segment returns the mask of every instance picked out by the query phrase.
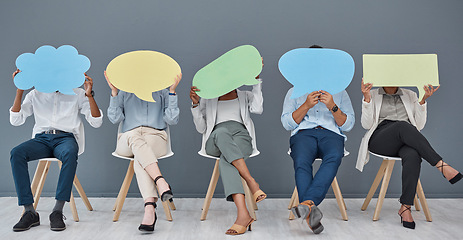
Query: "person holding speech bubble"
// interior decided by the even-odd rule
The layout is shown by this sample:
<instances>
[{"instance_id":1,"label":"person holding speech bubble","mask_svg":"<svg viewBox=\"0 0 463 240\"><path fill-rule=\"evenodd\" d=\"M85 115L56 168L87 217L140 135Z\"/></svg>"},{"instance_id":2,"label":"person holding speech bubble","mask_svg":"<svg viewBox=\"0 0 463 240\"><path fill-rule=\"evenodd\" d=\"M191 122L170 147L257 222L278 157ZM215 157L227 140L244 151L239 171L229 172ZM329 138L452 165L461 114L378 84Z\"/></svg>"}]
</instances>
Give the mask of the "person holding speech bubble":
<instances>
[{"instance_id":1,"label":"person holding speech bubble","mask_svg":"<svg viewBox=\"0 0 463 240\"><path fill-rule=\"evenodd\" d=\"M258 83L252 86L252 91L241 91L237 89L233 90L228 93L216 98L208 99L200 99L196 92L201 90L194 86L191 87L190 96L192 103L191 111L193 116L194 123L198 132L203 134L203 142L202 151L209 155L213 156L220 157L219 167L226 198L227 201L233 201L237 208L237 218L233 226L225 232L228 235L237 235L245 233L247 228L250 230L254 219L250 216L246 206L243 186L241 181L241 177L245 180L253 195L253 199L256 203L263 200L268 196L260 189L259 185L251 175L244 160L257 151L254 130L254 126L249 113L261 114L263 110L262 82L257 75Z\"/></svg>"},{"instance_id":2,"label":"person holding speech bubble","mask_svg":"<svg viewBox=\"0 0 463 240\"><path fill-rule=\"evenodd\" d=\"M121 123L121 130L118 134L117 146L115 151L118 155L134 158L134 170L140 191L145 203L145 211L143 219L138 229L144 232L153 232L157 217L155 210L157 198L156 189L157 184L161 195L161 201L167 201L173 198L173 194L171 188L162 175L158 165L158 158L167 154L167 134L165 130L168 126L177 124L179 117L178 98L175 91L182 77L181 73L175 77L174 82L169 88L152 93L152 96L155 102L150 102L140 99L133 93L126 92L118 89L111 83L105 71L104 74L111 91L110 104L108 108L108 118L114 124Z\"/></svg>"},{"instance_id":3,"label":"person holding speech bubble","mask_svg":"<svg viewBox=\"0 0 463 240\"><path fill-rule=\"evenodd\" d=\"M84 115L86 120L92 127L97 128L103 124L102 112L98 107L93 97L94 93L92 89L93 79L86 74L81 75L85 78L84 89L80 88L68 89L76 95L63 94L59 91L48 93L40 92L36 89L31 90L25 97L23 102L21 102L24 90L17 89L14 105L10 109L10 123L15 126L23 125L27 118L33 114L35 119L35 124L33 130L35 137L17 146L11 150L11 156L10 160L18 198L18 204L24 206L25 211L18 223L13 227L13 231L24 231L40 224L40 218L33 206L34 199L31 190L28 168L28 162L44 158L58 158L62 163L56 193L56 203L50 216L50 228L54 231L60 231L66 229L62 210L65 202L69 202L77 164L78 154L83 152L83 125L79 113ZM22 71L18 69L13 74L13 78Z\"/></svg>"},{"instance_id":4,"label":"person holding speech bubble","mask_svg":"<svg viewBox=\"0 0 463 240\"><path fill-rule=\"evenodd\" d=\"M320 90L307 93L300 97L293 99L291 96L295 87L288 90L284 101L281 119L282 125L286 130L291 131L290 146L291 152L290 154L294 162L296 186L299 194L299 200L300 204L293 209L295 216L305 218L310 229L316 234L321 233L324 229L321 221L323 214L317 206L322 202L337 172L339 166L344 155L344 144L346 137L343 132L351 130L354 127L355 117L352 105L349 96L345 90L333 95L326 91ZM317 173L313 177L312 164L316 158L322 158L322 163ZM309 48L322 48L318 45L314 45Z\"/></svg>"},{"instance_id":5,"label":"person holding speech bubble","mask_svg":"<svg viewBox=\"0 0 463 240\"><path fill-rule=\"evenodd\" d=\"M434 150L427 140L419 131L424 128L426 122L427 108L426 100L434 94L439 88L439 86L435 88L431 85L424 85L425 94L420 102L416 93L410 90L397 87L384 87L372 90L373 85L370 83L365 83L362 78L361 89L363 94L361 123L364 128L368 130L361 142L357 163L357 167L361 172L369 157L368 150L377 154L395 157L400 157L402 160L402 194L399 201L402 204L398 213L405 228L415 229L415 223L411 214L411 207L414 203L417 185L420 173L422 159L424 159L439 170L446 179L452 184L457 183L463 175L443 161L441 156Z\"/></svg>"}]
</instances>

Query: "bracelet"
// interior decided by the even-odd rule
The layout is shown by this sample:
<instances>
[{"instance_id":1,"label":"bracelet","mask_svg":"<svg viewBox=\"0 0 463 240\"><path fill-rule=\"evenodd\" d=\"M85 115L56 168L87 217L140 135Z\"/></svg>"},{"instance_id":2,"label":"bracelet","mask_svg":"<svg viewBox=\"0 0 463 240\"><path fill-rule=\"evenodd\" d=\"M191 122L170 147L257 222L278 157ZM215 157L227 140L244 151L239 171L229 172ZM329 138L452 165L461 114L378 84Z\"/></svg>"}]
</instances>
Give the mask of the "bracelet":
<instances>
[{"instance_id":1,"label":"bracelet","mask_svg":"<svg viewBox=\"0 0 463 240\"><path fill-rule=\"evenodd\" d=\"M195 104L192 102L192 107L196 107L199 106L199 102Z\"/></svg>"},{"instance_id":2,"label":"bracelet","mask_svg":"<svg viewBox=\"0 0 463 240\"><path fill-rule=\"evenodd\" d=\"M175 93L170 93L169 91L169 95L174 96L177 94Z\"/></svg>"}]
</instances>

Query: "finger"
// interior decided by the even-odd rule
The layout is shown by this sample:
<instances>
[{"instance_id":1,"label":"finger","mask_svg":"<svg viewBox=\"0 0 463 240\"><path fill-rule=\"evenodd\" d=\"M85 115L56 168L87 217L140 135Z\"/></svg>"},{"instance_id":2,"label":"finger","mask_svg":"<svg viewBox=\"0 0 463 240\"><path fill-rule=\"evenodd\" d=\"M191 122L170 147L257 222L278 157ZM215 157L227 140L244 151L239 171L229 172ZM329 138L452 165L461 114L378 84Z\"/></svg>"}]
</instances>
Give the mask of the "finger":
<instances>
[{"instance_id":1,"label":"finger","mask_svg":"<svg viewBox=\"0 0 463 240\"><path fill-rule=\"evenodd\" d=\"M438 86L434 89L434 92L438 90L440 87L440 85Z\"/></svg>"}]
</instances>

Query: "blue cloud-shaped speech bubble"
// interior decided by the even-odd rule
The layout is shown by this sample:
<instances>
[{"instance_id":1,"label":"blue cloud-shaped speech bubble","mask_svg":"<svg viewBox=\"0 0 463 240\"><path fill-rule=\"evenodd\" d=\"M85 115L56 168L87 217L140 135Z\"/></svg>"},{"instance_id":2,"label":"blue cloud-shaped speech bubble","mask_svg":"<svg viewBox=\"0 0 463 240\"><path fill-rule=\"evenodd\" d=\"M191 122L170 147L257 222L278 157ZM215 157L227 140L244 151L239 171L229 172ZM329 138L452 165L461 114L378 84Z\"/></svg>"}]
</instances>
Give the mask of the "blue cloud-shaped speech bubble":
<instances>
[{"instance_id":1,"label":"blue cloud-shaped speech bubble","mask_svg":"<svg viewBox=\"0 0 463 240\"><path fill-rule=\"evenodd\" d=\"M38 91L48 93L58 91L64 94L75 95L73 88L77 88L83 84L85 80L85 73L90 67L90 61L85 55L79 55L77 49L69 45L64 45L56 49L52 46L45 45L40 47L33 53L22 53L16 60L16 67L21 71L14 77L14 83L18 89L26 90L35 87Z\"/></svg>"},{"instance_id":2,"label":"blue cloud-shaped speech bubble","mask_svg":"<svg viewBox=\"0 0 463 240\"><path fill-rule=\"evenodd\" d=\"M355 64L353 58L346 52L337 49L299 48L287 52L279 59L279 69L282 74L294 87L291 98L297 98L309 92L321 90L328 91L331 95L338 93L347 88L353 77L355 69Z\"/></svg>"}]
</instances>

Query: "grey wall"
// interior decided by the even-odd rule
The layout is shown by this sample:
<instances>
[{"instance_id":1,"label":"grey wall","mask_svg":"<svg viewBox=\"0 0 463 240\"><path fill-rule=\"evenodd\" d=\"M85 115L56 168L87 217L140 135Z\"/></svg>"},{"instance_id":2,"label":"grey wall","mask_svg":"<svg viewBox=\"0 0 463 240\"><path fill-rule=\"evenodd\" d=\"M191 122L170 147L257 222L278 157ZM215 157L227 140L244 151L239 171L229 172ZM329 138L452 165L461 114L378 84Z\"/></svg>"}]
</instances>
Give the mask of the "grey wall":
<instances>
[{"instance_id":1,"label":"grey wall","mask_svg":"<svg viewBox=\"0 0 463 240\"><path fill-rule=\"evenodd\" d=\"M373 157L362 174L354 168L360 141L365 131L360 125L361 103L360 83L362 75L362 53L438 53L441 88L428 102L428 121L423 133L439 153L457 169L463 170L461 150L463 144L461 119L463 114L459 103L463 102L461 70L463 65L463 29L463 2L456 0L436 1L432 0L346 1L310 1L306 0L288 1L241 0L227 1L208 0L192 1L126 1L122 0L102 1L81 0L77 1L17 1L0 2L0 47L0 74L2 81L0 100L1 107L0 180L0 196L16 196L9 161L9 152L13 147L30 138L34 120L32 116L22 127L10 126L8 110L13 102L16 90L11 78L17 56L25 52L34 52L38 47L47 44L57 47L69 43L91 59L92 66L88 74L94 78L97 104L106 114L110 91L103 77L103 71L111 59L124 52L142 49L162 51L177 60L183 70L183 79L178 89L181 121L172 130L174 156L160 162L160 167L178 197L202 197L206 193L214 162L196 155L201 143L201 137L194 128L190 111L189 88L195 72L226 51L242 44L251 44L257 47L264 58L265 64L263 72L264 113L253 117L257 130L257 138L260 155L247 161L252 173L270 197L289 197L294 187L292 161L287 154L289 134L281 125L280 116L285 93L291 86L278 71L277 64L279 57L289 50L316 44L349 52L356 62L356 74L348 89L356 114L357 123L348 136L346 147L351 154L344 159L337 175L344 197L365 197L382 160ZM103 127L94 130L86 123L86 151L80 158L77 173L88 196L116 196L129 162L110 156L115 147L117 126L111 124L105 116ZM425 191L429 197L463 197L462 182L453 187L429 164L423 163L421 178ZM400 163L397 162L388 192L389 196L398 196L400 192ZM44 190L44 195L52 195L56 186L58 168L53 165ZM140 196L134 180L130 192L130 196ZM223 189L219 182L216 194L222 197ZM37 163L32 163L29 169L32 175Z\"/></svg>"}]
</instances>

